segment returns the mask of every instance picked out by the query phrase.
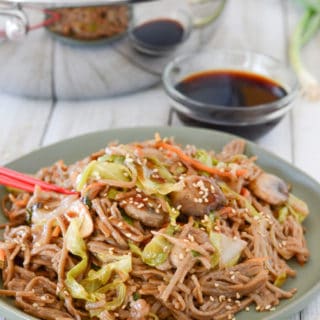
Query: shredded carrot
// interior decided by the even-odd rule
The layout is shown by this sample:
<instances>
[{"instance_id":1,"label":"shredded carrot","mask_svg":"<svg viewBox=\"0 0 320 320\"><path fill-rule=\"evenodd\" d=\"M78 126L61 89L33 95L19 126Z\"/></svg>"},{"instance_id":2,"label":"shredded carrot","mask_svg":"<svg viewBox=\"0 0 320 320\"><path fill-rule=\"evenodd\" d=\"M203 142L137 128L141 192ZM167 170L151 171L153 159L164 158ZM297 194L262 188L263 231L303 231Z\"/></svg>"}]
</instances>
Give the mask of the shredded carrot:
<instances>
[{"instance_id":1,"label":"shredded carrot","mask_svg":"<svg viewBox=\"0 0 320 320\"><path fill-rule=\"evenodd\" d=\"M5 264L5 261L6 253L4 249L0 249L0 269L3 269Z\"/></svg>"},{"instance_id":2,"label":"shredded carrot","mask_svg":"<svg viewBox=\"0 0 320 320\"><path fill-rule=\"evenodd\" d=\"M59 226L55 226L55 227L52 233L52 237L58 237L60 234L61 230Z\"/></svg>"},{"instance_id":3,"label":"shredded carrot","mask_svg":"<svg viewBox=\"0 0 320 320\"><path fill-rule=\"evenodd\" d=\"M203 171L204 171L213 175L217 175L221 177L225 177L230 178L233 176L231 172L223 171L217 168L209 167L200 162L199 161L188 156L180 149L179 148L161 141L160 141L156 144L160 147L161 147L178 155L179 158L183 161L191 165L197 169ZM240 173L241 175L245 174L241 171L245 169L241 169ZM238 176L238 171L237 174Z\"/></svg>"},{"instance_id":4,"label":"shredded carrot","mask_svg":"<svg viewBox=\"0 0 320 320\"><path fill-rule=\"evenodd\" d=\"M240 194L246 198L248 198L250 196L250 192L247 188L243 187L241 190Z\"/></svg>"},{"instance_id":5,"label":"shredded carrot","mask_svg":"<svg viewBox=\"0 0 320 320\"><path fill-rule=\"evenodd\" d=\"M247 169L240 169L236 170L236 174L239 178L240 177L247 175L248 171Z\"/></svg>"},{"instance_id":6,"label":"shredded carrot","mask_svg":"<svg viewBox=\"0 0 320 320\"><path fill-rule=\"evenodd\" d=\"M0 260L3 261L5 260L6 253L4 249L0 249Z\"/></svg>"},{"instance_id":7,"label":"shredded carrot","mask_svg":"<svg viewBox=\"0 0 320 320\"><path fill-rule=\"evenodd\" d=\"M78 217L78 213L73 211L70 211L65 214L70 218L74 218Z\"/></svg>"}]
</instances>

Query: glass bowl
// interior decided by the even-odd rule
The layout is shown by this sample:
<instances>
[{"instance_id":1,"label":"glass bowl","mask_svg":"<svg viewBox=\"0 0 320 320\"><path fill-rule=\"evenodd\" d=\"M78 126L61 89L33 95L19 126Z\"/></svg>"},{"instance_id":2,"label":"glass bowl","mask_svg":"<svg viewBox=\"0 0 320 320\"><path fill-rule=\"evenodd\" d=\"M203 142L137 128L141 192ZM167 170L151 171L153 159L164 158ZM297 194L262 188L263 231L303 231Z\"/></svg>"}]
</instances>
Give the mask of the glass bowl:
<instances>
[{"instance_id":1,"label":"glass bowl","mask_svg":"<svg viewBox=\"0 0 320 320\"><path fill-rule=\"evenodd\" d=\"M245 51L226 50L223 49L210 52L190 54L176 58L166 66L163 75L163 84L172 106L178 113L184 121L190 120L193 126L196 122L213 126L213 127L248 137L254 137L262 135L280 121L285 114L289 111L293 104L293 102L299 91L299 87L297 79L294 73L290 68L280 61L272 57L263 54ZM285 96L273 102L259 105L252 107L234 107L204 103L191 99L176 89L177 84L189 76L195 74L211 70L214 71L243 71L261 75L274 81L280 85L286 92Z\"/></svg>"},{"instance_id":2,"label":"glass bowl","mask_svg":"<svg viewBox=\"0 0 320 320\"><path fill-rule=\"evenodd\" d=\"M153 56L160 56L169 54L186 41L189 37L191 33L192 29L192 20L191 16L187 10L181 9L177 9L173 11L168 10L160 9L156 7L154 9L150 7L146 10L139 16L135 16L133 22L130 27L128 33L129 39L133 47L138 51L145 54ZM177 43L170 45L158 45L145 42L140 39L136 36L135 31L140 27L152 22L159 21L168 21L168 20L176 23L183 28L183 33L181 39ZM166 36L166 30L158 29L154 35L154 40L157 37Z\"/></svg>"}]
</instances>

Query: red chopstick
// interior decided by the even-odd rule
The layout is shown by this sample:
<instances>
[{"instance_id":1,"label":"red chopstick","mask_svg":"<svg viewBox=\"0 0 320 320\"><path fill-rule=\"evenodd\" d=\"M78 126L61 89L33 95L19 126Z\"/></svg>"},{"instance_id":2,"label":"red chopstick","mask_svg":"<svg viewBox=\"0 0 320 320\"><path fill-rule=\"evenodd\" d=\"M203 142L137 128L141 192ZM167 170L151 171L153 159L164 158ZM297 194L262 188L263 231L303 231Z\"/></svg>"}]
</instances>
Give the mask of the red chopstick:
<instances>
[{"instance_id":1,"label":"red chopstick","mask_svg":"<svg viewBox=\"0 0 320 320\"><path fill-rule=\"evenodd\" d=\"M78 192L72 190L68 190L63 188L56 185L50 184L38 179L34 178L30 176L4 167L0 167L0 184L3 185L23 190L30 192L33 192L36 185L47 191L51 191L63 194L78 194Z\"/></svg>"}]
</instances>

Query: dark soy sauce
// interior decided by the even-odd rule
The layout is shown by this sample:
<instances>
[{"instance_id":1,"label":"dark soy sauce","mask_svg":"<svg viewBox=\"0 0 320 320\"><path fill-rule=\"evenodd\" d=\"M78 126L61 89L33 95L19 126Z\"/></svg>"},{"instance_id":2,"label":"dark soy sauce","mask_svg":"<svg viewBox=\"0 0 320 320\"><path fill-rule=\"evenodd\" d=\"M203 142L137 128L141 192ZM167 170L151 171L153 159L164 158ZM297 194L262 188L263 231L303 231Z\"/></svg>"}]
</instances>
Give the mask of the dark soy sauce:
<instances>
[{"instance_id":1,"label":"dark soy sauce","mask_svg":"<svg viewBox=\"0 0 320 320\"><path fill-rule=\"evenodd\" d=\"M184 29L182 25L177 21L173 19L165 18L167 19L159 19L151 20L140 25L134 28L133 33L134 37L140 42L147 46L160 48L165 47L171 47L176 45L180 43L183 39L184 33Z\"/></svg>"},{"instance_id":2,"label":"dark soy sauce","mask_svg":"<svg viewBox=\"0 0 320 320\"><path fill-rule=\"evenodd\" d=\"M220 71L208 71L194 74L186 78L176 85L176 89L183 94L191 99L203 103L231 107L251 107L276 101L287 95L286 90L276 82L266 77L253 73L242 71L230 70Z\"/></svg>"}]
</instances>

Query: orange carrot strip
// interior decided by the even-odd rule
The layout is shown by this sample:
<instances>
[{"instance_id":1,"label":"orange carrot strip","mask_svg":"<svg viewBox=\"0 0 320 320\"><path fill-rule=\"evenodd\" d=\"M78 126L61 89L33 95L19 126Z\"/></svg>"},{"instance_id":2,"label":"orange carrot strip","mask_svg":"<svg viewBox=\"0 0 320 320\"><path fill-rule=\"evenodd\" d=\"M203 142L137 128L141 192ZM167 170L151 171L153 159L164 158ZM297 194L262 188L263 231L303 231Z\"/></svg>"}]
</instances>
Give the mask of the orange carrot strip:
<instances>
[{"instance_id":1,"label":"orange carrot strip","mask_svg":"<svg viewBox=\"0 0 320 320\"><path fill-rule=\"evenodd\" d=\"M223 177L231 178L232 174L229 172L222 171L217 168L215 168L209 167L200 162L199 161L188 156L180 149L179 148L161 141L157 143L158 146L162 148L177 154L180 159L187 163L188 163L194 167L199 170L204 171L213 175L217 175Z\"/></svg>"},{"instance_id":2,"label":"orange carrot strip","mask_svg":"<svg viewBox=\"0 0 320 320\"><path fill-rule=\"evenodd\" d=\"M52 233L52 237L58 237L60 234L61 230L59 226L58 225L56 226L55 227Z\"/></svg>"},{"instance_id":3,"label":"orange carrot strip","mask_svg":"<svg viewBox=\"0 0 320 320\"><path fill-rule=\"evenodd\" d=\"M239 177L245 176L248 172L248 170L246 169L240 169L236 170L236 175Z\"/></svg>"},{"instance_id":4,"label":"orange carrot strip","mask_svg":"<svg viewBox=\"0 0 320 320\"><path fill-rule=\"evenodd\" d=\"M6 253L4 249L0 249L0 260L3 261L5 260Z\"/></svg>"},{"instance_id":5,"label":"orange carrot strip","mask_svg":"<svg viewBox=\"0 0 320 320\"><path fill-rule=\"evenodd\" d=\"M240 194L246 198L248 198L250 196L250 192L247 188L243 187L241 190Z\"/></svg>"},{"instance_id":6,"label":"orange carrot strip","mask_svg":"<svg viewBox=\"0 0 320 320\"><path fill-rule=\"evenodd\" d=\"M5 259L6 253L4 249L0 249L0 269L3 269L5 265Z\"/></svg>"}]
</instances>

